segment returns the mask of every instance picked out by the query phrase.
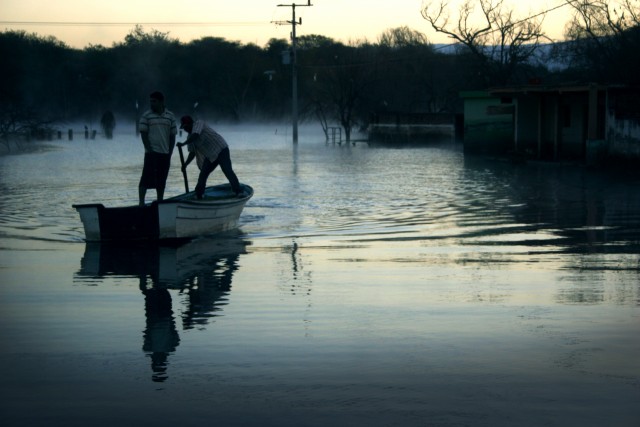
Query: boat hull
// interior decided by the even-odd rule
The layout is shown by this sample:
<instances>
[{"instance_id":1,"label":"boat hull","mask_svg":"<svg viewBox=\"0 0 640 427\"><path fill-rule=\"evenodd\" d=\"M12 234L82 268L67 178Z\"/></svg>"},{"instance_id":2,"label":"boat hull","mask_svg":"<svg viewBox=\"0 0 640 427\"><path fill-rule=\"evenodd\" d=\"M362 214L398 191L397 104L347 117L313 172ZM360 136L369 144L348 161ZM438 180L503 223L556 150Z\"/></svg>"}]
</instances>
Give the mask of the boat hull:
<instances>
[{"instance_id":1,"label":"boat hull","mask_svg":"<svg viewBox=\"0 0 640 427\"><path fill-rule=\"evenodd\" d=\"M243 194L240 198L233 193L229 184L223 184L206 188L203 199L196 199L194 191L174 197L142 206L106 207L101 204L88 204L72 205L78 212L84 227L86 242L94 242L133 240L186 240L201 236L227 231L237 227L242 210L253 194L253 188L242 183Z\"/></svg>"},{"instance_id":2,"label":"boat hull","mask_svg":"<svg viewBox=\"0 0 640 427\"><path fill-rule=\"evenodd\" d=\"M139 277L146 283L146 278L150 278L153 284L179 289L193 285L202 286L202 278L209 276L213 281L231 279L227 274L213 274L217 268L223 269L228 264L235 270L237 260L241 254L246 254L249 241L242 239L239 234L230 233L222 237L207 237L197 238L180 245L148 244L144 242L134 243L128 241L116 242L86 242L79 272L75 276L87 278L104 278L110 276L121 276Z\"/></svg>"}]
</instances>

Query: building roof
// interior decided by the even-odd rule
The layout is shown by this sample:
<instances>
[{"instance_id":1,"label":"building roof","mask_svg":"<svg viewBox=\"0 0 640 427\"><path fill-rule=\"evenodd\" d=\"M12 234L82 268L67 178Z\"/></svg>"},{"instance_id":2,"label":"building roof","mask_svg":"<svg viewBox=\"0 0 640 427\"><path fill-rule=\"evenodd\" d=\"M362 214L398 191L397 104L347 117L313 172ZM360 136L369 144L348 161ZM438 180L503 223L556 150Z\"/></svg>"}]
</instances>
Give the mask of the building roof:
<instances>
[{"instance_id":1,"label":"building roof","mask_svg":"<svg viewBox=\"0 0 640 427\"><path fill-rule=\"evenodd\" d=\"M492 96L509 96L533 94L543 94L555 93L557 94L566 93L587 92L594 89L601 90L612 88L614 86L608 85L604 85L593 83L592 84L574 85L552 85L532 84L519 86L490 88L487 93Z\"/></svg>"}]
</instances>

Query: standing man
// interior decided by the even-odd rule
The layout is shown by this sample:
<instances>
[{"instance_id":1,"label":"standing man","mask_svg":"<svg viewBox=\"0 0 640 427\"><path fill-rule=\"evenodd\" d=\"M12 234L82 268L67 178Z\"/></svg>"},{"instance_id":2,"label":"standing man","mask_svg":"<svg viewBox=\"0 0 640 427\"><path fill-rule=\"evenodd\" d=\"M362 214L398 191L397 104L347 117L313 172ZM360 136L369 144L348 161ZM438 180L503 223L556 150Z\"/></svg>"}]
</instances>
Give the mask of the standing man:
<instances>
[{"instance_id":1,"label":"standing man","mask_svg":"<svg viewBox=\"0 0 640 427\"><path fill-rule=\"evenodd\" d=\"M108 140L113 138L113 131L116 125L115 117L113 113L109 110L104 112L101 118L101 126L105 136Z\"/></svg>"},{"instance_id":2,"label":"standing man","mask_svg":"<svg viewBox=\"0 0 640 427\"><path fill-rule=\"evenodd\" d=\"M238 179L233 170L228 146L224 138L209 126L200 120L194 122L191 116L186 115L181 118L181 128L189 133L187 140L179 146L188 145L189 155L182 168L184 173L188 164L195 158L200 171L198 181L195 190L197 199L202 199L205 190L207 178L215 169L219 165L231 185L232 189L238 196L242 195L242 190Z\"/></svg>"},{"instance_id":3,"label":"standing man","mask_svg":"<svg viewBox=\"0 0 640 427\"><path fill-rule=\"evenodd\" d=\"M145 202L146 190L155 187L158 201L163 200L164 191L169 170L171 155L174 147L177 130L177 126L174 114L165 108L164 95L157 91L150 94L150 109L143 114L139 123L141 137L145 150L143 171L139 184L139 203L142 207Z\"/></svg>"}]
</instances>

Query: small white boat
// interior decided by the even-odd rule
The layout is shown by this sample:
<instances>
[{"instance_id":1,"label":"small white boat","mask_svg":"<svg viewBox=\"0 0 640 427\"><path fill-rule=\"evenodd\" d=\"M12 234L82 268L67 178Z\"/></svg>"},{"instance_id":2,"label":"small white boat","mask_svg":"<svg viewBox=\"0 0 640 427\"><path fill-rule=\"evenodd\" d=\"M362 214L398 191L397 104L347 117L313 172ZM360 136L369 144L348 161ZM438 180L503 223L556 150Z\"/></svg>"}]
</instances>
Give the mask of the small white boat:
<instances>
[{"instance_id":1,"label":"small white boat","mask_svg":"<svg viewBox=\"0 0 640 427\"><path fill-rule=\"evenodd\" d=\"M162 240L185 240L230 230L237 227L240 215L246 203L253 195L253 189L249 185L241 184L243 192L238 197L233 191L228 183L205 188L203 199L197 199L193 191L169 198L159 202L155 201L142 206L106 207L102 204L76 204L72 206L78 211L84 227L86 242L94 242L137 240L157 241Z\"/></svg>"}]
</instances>

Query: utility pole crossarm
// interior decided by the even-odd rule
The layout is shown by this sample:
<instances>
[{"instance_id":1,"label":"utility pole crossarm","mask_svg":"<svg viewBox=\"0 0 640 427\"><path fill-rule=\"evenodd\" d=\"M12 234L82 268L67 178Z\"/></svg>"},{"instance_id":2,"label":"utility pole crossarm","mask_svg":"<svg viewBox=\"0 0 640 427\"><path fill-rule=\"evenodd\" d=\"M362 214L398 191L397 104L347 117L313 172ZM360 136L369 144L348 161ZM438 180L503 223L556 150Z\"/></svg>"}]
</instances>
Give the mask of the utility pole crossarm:
<instances>
[{"instance_id":1,"label":"utility pole crossarm","mask_svg":"<svg viewBox=\"0 0 640 427\"><path fill-rule=\"evenodd\" d=\"M308 3L306 4L293 4L295 3L289 4L280 4L276 6L280 7L290 7L301 6L299 7L314 6L311 4L311 0L308 0Z\"/></svg>"}]
</instances>

